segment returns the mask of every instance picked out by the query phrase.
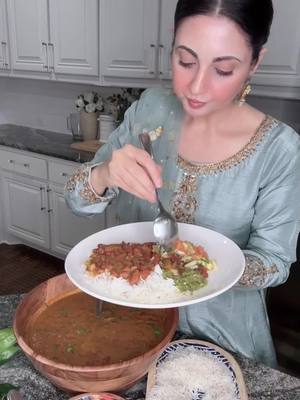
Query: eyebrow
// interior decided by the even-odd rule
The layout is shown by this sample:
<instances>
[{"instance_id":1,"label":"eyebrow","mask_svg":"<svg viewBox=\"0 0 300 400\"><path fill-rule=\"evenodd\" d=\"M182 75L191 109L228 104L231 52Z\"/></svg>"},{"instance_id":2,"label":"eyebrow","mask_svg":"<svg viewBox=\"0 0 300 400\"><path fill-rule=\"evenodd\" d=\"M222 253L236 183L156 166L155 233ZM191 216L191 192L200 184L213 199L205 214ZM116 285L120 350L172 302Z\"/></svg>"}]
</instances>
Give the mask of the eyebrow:
<instances>
[{"instance_id":1,"label":"eyebrow","mask_svg":"<svg viewBox=\"0 0 300 400\"><path fill-rule=\"evenodd\" d=\"M235 60L239 62L243 62L240 59L234 56L223 56L221 57L217 57L213 59L213 62L220 62L230 60ZM183 45L180 45L176 47L176 51L178 49L182 49L186 51L191 54L191 55L197 59L198 59L198 56L196 52L195 52L191 49Z\"/></svg>"}]
</instances>

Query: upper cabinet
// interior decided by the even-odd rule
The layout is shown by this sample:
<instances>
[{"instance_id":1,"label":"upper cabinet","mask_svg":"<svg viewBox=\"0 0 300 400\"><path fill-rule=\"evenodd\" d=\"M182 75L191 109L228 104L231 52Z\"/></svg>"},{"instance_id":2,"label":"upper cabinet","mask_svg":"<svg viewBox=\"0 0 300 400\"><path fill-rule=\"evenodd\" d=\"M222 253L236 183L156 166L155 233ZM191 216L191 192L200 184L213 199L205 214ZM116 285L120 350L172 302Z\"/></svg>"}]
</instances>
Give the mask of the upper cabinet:
<instances>
[{"instance_id":1,"label":"upper cabinet","mask_svg":"<svg viewBox=\"0 0 300 400\"><path fill-rule=\"evenodd\" d=\"M130 78L146 80L167 79L171 77L170 60L170 56L173 34L173 18L177 0L126 0L100 0L100 61L102 77L105 83L112 81L115 82L120 78Z\"/></svg>"},{"instance_id":2,"label":"upper cabinet","mask_svg":"<svg viewBox=\"0 0 300 400\"><path fill-rule=\"evenodd\" d=\"M52 52L52 59L49 63L56 73L62 73L93 76L98 75L98 38L99 34L98 29L98 0L49 0L50 22L50 29L49 58Z\"/></svg>"},{"instance_id":3,"label":"upper cabinet","mask_svg":"<svg viewBox=\"0 0 300 400\"><path fill-rule=\"evenodd\" d=\"M8 40L7 19L6 8L6 4L5 0L0 0L0 74L7 73L10 67L9 57Z\"/></svg>"},{"instance_id":4,"label":"upper cabinet","mask_svg":"<svg viewBox=\"0 0 300 400\"><path fill-rule=\"evenodd\" d=\"M261 65L253 78L254 88L254 93L258 94L285 97L293 97L300 98L300 4L300 0L273 0L274 10L274 19L269 40L266 45L267 51Z\"/></svg>"},{"instance_id":5,"label":"upper cabinet","mask_svg":"<svg viewBox=\"0 0 300 400\"><path fill-rule=\"evenodd\" d=\"M48 18L47 0L26 0L26 2L19 0L8 0L8 16L10 32L10 37L12 64L12 69L26 71L45 71L48 69L47 53L47 48L49 40L48 35Z\"/></svg>"},{"instance_id":6,"label":"upper cabinet","mask_svg":"<svg viewBox=\"0 0 300 400\"><path fill-rule=\"evenodd\" d=\"M98 76L98 0L7 0L10 39L12 71L17 73L21 71L32 71L48 75L61 74L83 76Z\"/></svg>"}]
</instances>

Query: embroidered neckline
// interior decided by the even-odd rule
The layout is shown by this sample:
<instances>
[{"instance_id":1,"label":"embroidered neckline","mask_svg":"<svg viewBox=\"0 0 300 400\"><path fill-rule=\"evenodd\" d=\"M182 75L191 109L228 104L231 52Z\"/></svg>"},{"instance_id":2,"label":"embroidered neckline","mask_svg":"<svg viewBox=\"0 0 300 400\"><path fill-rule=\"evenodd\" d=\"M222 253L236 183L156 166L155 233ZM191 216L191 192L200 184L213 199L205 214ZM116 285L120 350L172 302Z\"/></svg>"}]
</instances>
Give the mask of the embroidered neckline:
<instances>
[{"instance_id":1,"label":"embroidered neckline","mask_svg":"<svg viewBox=\"0 0 300 400\"><path fill-rule=\"evenodd\" d=\"M216 174L225 170L227 170L239 164L247 158L252 154L253 154L259 144L267 133L271 131L274 127L278 125L279 121L272 117L268 115L266 115L254 134L245 146L235 154L219 162L203 163L194 163L183 158L182 156L178 155L177 160L177 164L184 172L192 174L200 174L207 175Z\"/></svg>"}]
</instances>

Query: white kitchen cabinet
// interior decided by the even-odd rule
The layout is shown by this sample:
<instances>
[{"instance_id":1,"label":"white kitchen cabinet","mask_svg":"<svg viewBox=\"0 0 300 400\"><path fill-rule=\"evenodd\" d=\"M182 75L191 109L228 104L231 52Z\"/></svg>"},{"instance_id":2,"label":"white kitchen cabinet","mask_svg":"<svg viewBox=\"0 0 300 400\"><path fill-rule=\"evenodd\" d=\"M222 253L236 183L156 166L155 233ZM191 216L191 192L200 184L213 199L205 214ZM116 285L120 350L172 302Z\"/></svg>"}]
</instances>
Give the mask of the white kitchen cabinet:
<instances>
[{"instance_id":1,"label":"white kitchen cabinet","mask_svg":"<svg viewBox=\"0 0 300 400\"><path fill-rule=\"evenodd\" d=\"M12 70L48 72L47 54L48 36L48 19L47 0L8 0L8 16L12 64Z\"/></svg>"},{"instance_id":2,"label":"white kitchen cabinet","mask_svg":"<svg viewBox=\"0 0 300 400\"><path fill-rule=\"evenodd\" d=\"M106 213L90 218L76 216L67 206L64 199L64 186L68 178L80 164L28 152L15 150L1 146L0 151L0 182L2 186L0 195L1 199L0 205L4 228L2 225L0 239L5 240L7 234L23 243L57 256L64 257L74 245L86 237L105 228Z\"/></svg>"},{"instance_id":3,"label":"white kitchen cabinet","mask_svg":"<svg viewBox=\"0 0 300 400\"><path fill-rule=\"evenodd\" d=\"M90 218L88 217L80 217L74 214L67 206L64 199L64 186L68 178L75 169L79 167L79 165L75 163L68 163L49 161L49 176L50 180L48 188L49 212L51 227L51 247L54 252L62 254L67 254L72 247L80 241L90 235L105 228L105 213Z\"/></svg>"},{"instance_id":4,"label":"white kitchen cabinet","mask_svg":"<svg viewBox=\"0 0 300 400\"><path fill-rule=\"evenodd\" d=\"M22 71L31 71L39 73L36 77L43 75L47 78L55 79L61 74L79 76L98 76L98 0L8 0L8 19L11 48L12 68L13 74Z\"/></svg>"},{"instance_id":5,"label":"white kitchen cabinet","mask_svg":"<svg viewBox=\"0 0 300 400\"><path fill-rule=\"evenodd\" d=\"M12 235L16 236L42 249L48 249L50 244L50 236L47 207L47 187L44 182L33 179L29 179L16 174L5 174L3 178L4 210L4 214L7 231Z\"/></svg>"},{"instance_id":6,"label":"white kitchen cabinet","mask_svg":"<svg viewBox=\"0 0 300 400\"><path fill-rule=\"evenodd\" d=\"M254 93L278 97L295 97L300 99L300 8L300 4L299 0L273 0L274 10L274 18L269 40L266 45L267 51L262 63L253 79L254 86Z\"/></svg>"},{"instance_id":7,"label":"white kitchen cabinet","mask_svg":"<svg viewBox=\"0 0 300 400\"><path fill-rule=\"evenodd\" d=\"M130 78L147 80L164 79L170 78L170 65L169 60L173 35L173 20L174 12L177 0L151 0L151 2L144 0L100 0L100 50L101 70L102 78L106 84L112 78Z\"/></svg>"},{"instance_id":8,"label":"white kitchen cabinet","mask_svg":"<svg viewBox=\"0 0 300 400\"><path fill-rule=\"evenodd\" d=\"M3 75L7 74L10 68L9 52L8 45L8 31L7 22L6 1L4 0L0 0L0 74Z\"/></svg>"},{"instance_id":9,"label":"white kitchen cabinet","mask_svg":"<svg viewBox=\"0 0 300 400\"><path fill-rule=\"evenodd\" d=\"M50 62L50 67L57 73L74 74L79 75L94 76L98 75L98 0L49 0L50 22L50 41L48 47Z\"/></svg>"}]
</instances>

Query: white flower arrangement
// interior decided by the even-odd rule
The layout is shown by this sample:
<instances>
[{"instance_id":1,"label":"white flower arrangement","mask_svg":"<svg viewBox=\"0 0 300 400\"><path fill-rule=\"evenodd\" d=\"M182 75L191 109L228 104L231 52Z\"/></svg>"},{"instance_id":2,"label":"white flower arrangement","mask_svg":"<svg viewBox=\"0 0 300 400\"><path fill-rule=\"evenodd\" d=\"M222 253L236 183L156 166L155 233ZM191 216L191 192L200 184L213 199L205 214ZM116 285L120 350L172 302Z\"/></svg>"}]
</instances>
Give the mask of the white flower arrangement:
<instances>
[{"instance_id":1,"label":"white flower arrangement","mask_svg":"<svg viewBox=\"0 0 300 400\"><path fill-rule=\"evenodd\" d=\"M104 102L102 98L98 93L94 92L86 92L88 93L80 94L78 97L75 101L75 105L77 110L82 111L84 111L88 113L98 112L104 111Z\"/></svg>"}]
</instances>

